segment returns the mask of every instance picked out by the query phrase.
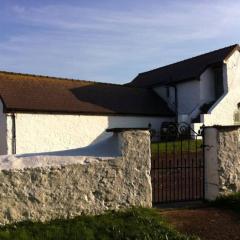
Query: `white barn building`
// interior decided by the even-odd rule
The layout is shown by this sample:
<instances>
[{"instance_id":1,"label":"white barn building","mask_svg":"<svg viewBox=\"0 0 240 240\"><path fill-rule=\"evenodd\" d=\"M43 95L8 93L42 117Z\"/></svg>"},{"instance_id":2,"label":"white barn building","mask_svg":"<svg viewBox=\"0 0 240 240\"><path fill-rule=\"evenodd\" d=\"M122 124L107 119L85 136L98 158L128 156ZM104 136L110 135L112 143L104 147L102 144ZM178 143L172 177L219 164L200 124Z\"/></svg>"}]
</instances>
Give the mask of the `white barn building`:
<instances>
[{"instance_id":1,"label":"white barn building","mask_svg":"<svg viewBox=\"0 0 240 240\"><path fill-rule=\"evenodd\" d=\"M139 74L128 86L143 88L152 89L167 102L169 107L173 110L178 117L179 122L183 122L191 123L194 129L198 129L203 124L207 126L216 125L225 125L240 124L240 49L239 45L236 44L231 46L227 47L207 53L188 59L172 64Z\"/></svg>"},{"instance_id":2,"label":"white barn building","mask_svg":"<svg viewBox=\"0 0 240 240\"><path fill-rule=\"evenodd\" d=\"M139 74L133 81L124 85L110 84L31 75L5 72L0 72L0 154L14 154L57 151L84 147L95 143L107 137L111 133L106 133L106 128L145 128L149 126L156 130L160 130L162 123L175 121L190 123L196 132L203 124L207 126L240 124L240 46L236 44L231 46L220 49L172 64Z\"/></svg>"},{"instance_id":3,"label":"white barn building","mask_svg":"<svg viewBox=\"0 0 240 240\"><path fill-rule=\"evenodd\" d=\"M106 128L133 127L146 128L150 125L156 129L160 129L162 121L173 121L173 113L164 101L152 89L141 89L113 84L108 84L77 80L62 79L56 78L4 72L0 72L0 94L1 98L0 105L0 154L16 154L54 151L78 148L90 145L106 138L110 133L106 133Z\"/></svg>"}]
</instances>

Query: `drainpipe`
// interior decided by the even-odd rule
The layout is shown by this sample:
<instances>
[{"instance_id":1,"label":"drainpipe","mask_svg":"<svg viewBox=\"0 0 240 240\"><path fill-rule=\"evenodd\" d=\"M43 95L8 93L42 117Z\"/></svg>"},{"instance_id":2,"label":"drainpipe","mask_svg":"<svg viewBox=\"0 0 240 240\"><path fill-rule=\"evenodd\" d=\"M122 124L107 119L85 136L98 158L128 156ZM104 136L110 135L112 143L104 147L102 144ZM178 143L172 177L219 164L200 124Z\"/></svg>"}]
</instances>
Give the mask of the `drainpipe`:
<instances>
[{"instance_id":1,"label":"drainpipe","mask_svg":"<svg viewBox=\"0 0 240 240\"><path fill-rule=\"evenodd\" d=\"M176 85L173 85L173 86L175 90L174 93L175 91L175 111L176 115L175 120L177 124L178 120L178 102L177 89Z\"/></svg>"},{"instance_id":2,"label":"drainpipe","mask_svg":"<svg viewBox=\"0 0 240 240\"><path fill-rule=\"evenodd\" d=\"M11 114L12 124L12 154L16 154L16 118L15 113L13 113Z\"/></svg>"}]
</instances>

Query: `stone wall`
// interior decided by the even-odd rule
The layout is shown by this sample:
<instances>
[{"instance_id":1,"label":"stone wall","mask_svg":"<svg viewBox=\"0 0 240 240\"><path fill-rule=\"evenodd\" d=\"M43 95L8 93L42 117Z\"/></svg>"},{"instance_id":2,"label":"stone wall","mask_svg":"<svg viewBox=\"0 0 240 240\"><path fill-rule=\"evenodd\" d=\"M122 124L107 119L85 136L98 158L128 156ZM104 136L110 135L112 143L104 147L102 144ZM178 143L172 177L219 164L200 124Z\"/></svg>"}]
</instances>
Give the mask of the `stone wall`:
<instances>
[{"instance_id":1,"label":"stone wall","mask_svg":"<svg viewBox=\"0 0 240 240\"><path fill-rule=\"evenodd\" d=\"M205 146L206 178L206 198L212 200L216 198L217 196L231 193L240 191L240 126L216 126L214 127L209 127L205 128L205 140L206 148Z\"/></svg>"},{"instance_id":2,"label":"stone wall","mask_svg":"<svg viewBox=\"0 0 240 240\"><path fill-rule=\"evenodd\" d=\"M143 130L139 131L130 130L117 132L121 151L121 156L112 158L90 157L82 164L79 163L61 166L56 165L24 169L12 169L0 171L0 224L11 223L24 220L45 221L58 218L67 218L77 216L83 214L98 214L108 210L127 208L131 206L136 206L151 207L152 201L152 194L150 172L150 139L149 132Z\"/></svg>"}]
</instances>

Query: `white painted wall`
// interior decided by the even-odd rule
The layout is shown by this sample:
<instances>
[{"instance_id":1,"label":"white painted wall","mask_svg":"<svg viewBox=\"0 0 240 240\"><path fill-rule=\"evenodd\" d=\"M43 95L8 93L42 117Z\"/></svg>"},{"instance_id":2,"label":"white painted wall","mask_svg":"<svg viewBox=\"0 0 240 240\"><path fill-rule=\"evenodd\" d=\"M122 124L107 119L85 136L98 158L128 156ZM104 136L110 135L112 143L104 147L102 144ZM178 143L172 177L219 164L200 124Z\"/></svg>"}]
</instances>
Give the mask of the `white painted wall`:
<instances>
[{"instance_id":1,"label":"white painted wall","mask_svg":"<svg viewBox=\"0 0 240 240\"><path fill-rule=\"evenodd\" d=\"M208 103L215 100L214 74L213 70L211 68L207 68L201 75L199 80L194 80L178 84L177 86L178 96L178 104L179 114L188 114L190 118L195 118L200 112L200 108L204 103Z\"/></svg>"},{"instance_id":2,"label":"white painted wall","mask_svg":"<svg viewBox=\"0 0 240 240\"><path fill-rule=\"evenodd\" d=\"M177 89L178 103L178 112L180 116L186 114L193 118L195 115L199 114L199 109L203 103L208 103L214 100L215 98L214 77L214 73L212 69L208 68L202 73L200 77L200 81L196 79L195 80L179 83L176 85ZM168 99L166 88L165 86L159 86L154 88L155 92L165 100L174 111L175 100L174 89L175 88L171 87L170 96Z\"/></svg>"},{"instance_id":3,"label":"white painted wall","mask_svg":"<svg viewBox=\"0 0 240 240\"><path fill-rule=\"evenodd\" d=\"M84 147L104 139L112 133L105 133L106 128L125 127L148 127L149 122L154 129L160 129L161 123L164 121L172 121L172 118L153 117L109 116L97 116L75 115L38 114L16 113L16 154L54 151ZM7 120L8 133L10 133L12 129L11 123L12 119L8 115ZM9 134L8 149L8 154L11 154L11 138L12 134Z\"/></svg>"},{"instance_id":4,"label":"white painted wall","mask_svg":"<svg viewBox=\"0 0 240 240\"><path fill-rule=\"evenodd\" d=\"M154 90L160 97L166 101L170 109L174 110L173 111L177 110L175 108L175 88L170 86L157 86L159 87L155 87ZM167 92L168 90L166 89L169 89L169 96L167 96Z\"/></svg>"},{"instance_id":5,"label":"white painted wall","mask_svg":"<svg viewBox=\"0 0 240 240\"><path fill-rule=\"evenodd\" d=\"M208 114L201 115L201 119L203 123L207 126L218 125L230 125L234 124L234 112L237 108L237 105L240 101L240 95L239 91L240 87L240 54L238 50L236 50L229 59L225 62L226 64L223 69L224 89L225 93L213 106L209 111Z\"/></svg>"},{"instance_id":6,"label":"white painted wall","mask_svg":"<svg viewBox=\"0 0 240 240\"><path fill-rule=\"evenodd\" d=\"M213 70L210 68L208 68L201 74L200 79L200 103L208 103L215 100L215 89L214 74Z\"/></svg>"},{"instance_id":7,"label":"white painted wall","mask_svg":"<svg viewBox=\"0 0 240 240\"><path fill-rule=\"evenodd\" d=\"M165 86L157 86L159 87L155 87L154 90L155 92L167 102L169 101L168 97L167 96L167 87Z\"/></svg>"},{"instance_id":8,"label":"white painted wall","mask_svg":"<svg viewBox=\"0 0 240 240\"><path fill-rule=\"evenodd\" d=\"M205 170L204 168L205 174L205 198L208 200L215 200L219 193L219 181L217 151L218 151L217 146L218 146L217 141L217 136L218 132L216 128L212 127L214 128L205 128L204 131L204 142L205 146L206 145L204 153L205 157Z\"/></svg>"},{"instance_id":9,"label":"white painted wall","mask_svg":"<svg viewBox=\"0 0 240 240\"><path fill-rule=\"evenodd\" d=\"M177 85L178 103L178 110L179 114L189 114L198 106L200 99L200 81L196 80L194 80L192 81L184 82Z\"/></svg>"},{"instance_id":10,"label":"white painted wall","mask_svg":"<svg viewBox=\"0 0 240 240\"><path fill-rule=\"evenodd\" d=\"M237 105L240 101L240 95L239 91L240 87L240 54L237 49L228 60L227 59L223 68L223 77L224 93L222 97L217 101L209 111L208 114L201 114L201 122L207 126L218 125L229 125L234 124L234 113L237 109ZM205 103L211 102L215 100L214 72L211 68L207 68L201 75L200 80L195 80L181 83L177 84L178 100L178 105L179 119L186 118L186 114L189 115L189 119L196 117L200 113L199 108ZM167 101L164 89L166 87L156 87L154 90L162 97Z\"/></svg>"}]
</instances>

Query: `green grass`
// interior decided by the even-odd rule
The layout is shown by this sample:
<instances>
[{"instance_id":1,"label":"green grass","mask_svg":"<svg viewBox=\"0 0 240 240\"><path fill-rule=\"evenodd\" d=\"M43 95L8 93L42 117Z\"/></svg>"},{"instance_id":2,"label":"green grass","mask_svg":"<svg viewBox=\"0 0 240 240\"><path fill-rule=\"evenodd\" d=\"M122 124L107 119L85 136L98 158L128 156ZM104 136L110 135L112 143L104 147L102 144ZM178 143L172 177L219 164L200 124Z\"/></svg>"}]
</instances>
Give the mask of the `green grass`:
<instances>
[{"instance_id":1,"label":"green grass","mask_svg":"<svg viewBox=\"0 0 240 240\"><path fill-rule=\"evenodd\" d=\"M152 154L157 154L158 150L161 154L162 153L166 152L166 144L167 146L167 151L168 153L173 152L181 152L181 148L182 150L182 152L188 152L188 148L190 152L196 152L196 150L197 148L197 151L201 151L202 140L200 139L196 139L198 140L182 140L182 142L180 141L172 141L156 143L152 143L151 146Z\"/></svg>"},{"instance_id":2,"label":"green grass","mask_svg":"<svg viewBox=\"0 0 240 240\"><path fill-rule=\"evenodd\" d=\"M83 216L70 220L55 220L45 224L41 223L24 222L14 225L10 225L0 228L0 239L3 240L47 240L64 240L62 239L70 240L85 239L90 240L94 239L109 240L129 240L133 239L140 240L148 240L152 239L161 240L161 239L168 240L188 240L199 239L197 238L184 235L179 233L170 227L163 218L162 218L157 210L140 208L141 209L131 209L126 211L114 212L109 212L109 213L97 216Z\"/></svg>"},{"instance_id":3,"label":"green grass","mask_svg":"<svg viewBox=\"0 0 240 240\"><path fill-rule=\"evenodd\" d=\"M211 202L211 205L219 208L223 208L230 209L239 214L240 214L240 192L236 193L234 193L226 196L222 196L218 197L215 201Z\"/></svg>"}]
</instances>

